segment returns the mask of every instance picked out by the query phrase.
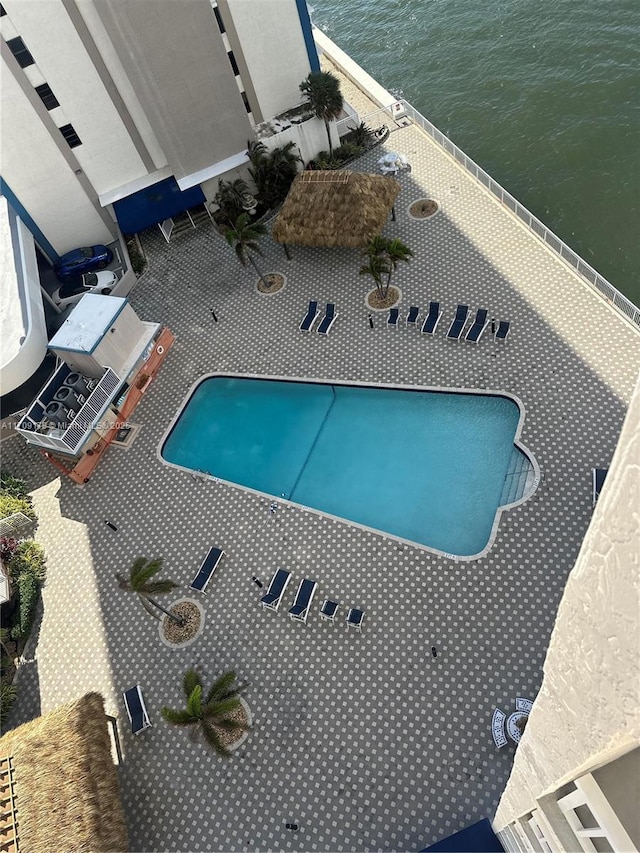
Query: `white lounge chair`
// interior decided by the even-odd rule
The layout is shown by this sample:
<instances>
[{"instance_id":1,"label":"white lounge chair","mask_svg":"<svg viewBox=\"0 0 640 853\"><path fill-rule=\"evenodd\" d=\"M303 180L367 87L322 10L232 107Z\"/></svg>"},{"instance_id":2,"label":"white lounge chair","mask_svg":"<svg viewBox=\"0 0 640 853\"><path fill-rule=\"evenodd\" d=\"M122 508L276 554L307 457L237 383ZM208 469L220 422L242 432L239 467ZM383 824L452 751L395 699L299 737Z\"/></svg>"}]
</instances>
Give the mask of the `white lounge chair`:
<instances>
[{"instance_id":1,"label":"white lounge chair","mask_svg":"<svg viewBox=\"0 0 640 853\"><path fill-rule=\"evenodd\" d=\"M299 585L293 605L288 611L291 618L306 623L311 604L318 584L314 580L302 579Z\"/></svg>"},{"instance_id":2,"label":"white lounge chair","mask_svg":"<svg viewBox=\"0 0 640 853\"><path fill-rule=\"evenodd\" d=\"M260 602L263 607L277 611L287 586L292 575L287 571L283 569L278 569L273 575L266 594L261 597Z\"/></svg>"},{"instance_id":3,"label":"white lounge chair","mask_svg":"<svg viewBox=\"0 0 640 853\"><path fill-rule=\"evenodd\" d=\"M203 561L189 588L205 594L206 588L218 565L224 553L220 548L212 547Z\"/></svg>"}]
</instances>

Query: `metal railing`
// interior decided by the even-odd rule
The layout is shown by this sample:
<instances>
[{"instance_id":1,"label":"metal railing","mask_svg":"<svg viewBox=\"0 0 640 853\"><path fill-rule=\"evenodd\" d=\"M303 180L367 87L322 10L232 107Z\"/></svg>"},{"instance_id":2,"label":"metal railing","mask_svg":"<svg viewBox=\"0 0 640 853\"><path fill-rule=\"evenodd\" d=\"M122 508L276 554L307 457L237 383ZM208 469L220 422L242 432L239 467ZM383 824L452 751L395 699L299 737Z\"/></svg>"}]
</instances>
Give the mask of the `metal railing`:
<instances>
[{"instance_id":1,"label":"metal railing","mask_svg":"<svg viewBox=\"0 0 640 853\"><path fill-rule=\"evenodd\" d=\"M443 149L450 155L470 174L525 224L527 228L579 274L583 280L614 306L626 319L640 328L640 309L588 264L480 167L428 120L406 101L402 101L406 114Z\"/></svg>"}]
</instances>

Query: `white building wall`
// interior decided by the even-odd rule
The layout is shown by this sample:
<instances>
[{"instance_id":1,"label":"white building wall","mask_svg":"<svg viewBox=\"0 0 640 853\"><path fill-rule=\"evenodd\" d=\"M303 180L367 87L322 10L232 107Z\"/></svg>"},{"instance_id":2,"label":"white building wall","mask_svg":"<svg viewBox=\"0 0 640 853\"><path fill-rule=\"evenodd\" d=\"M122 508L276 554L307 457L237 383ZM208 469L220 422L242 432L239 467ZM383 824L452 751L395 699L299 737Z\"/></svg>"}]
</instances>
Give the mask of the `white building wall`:
<instances>
[{"instance_id":1,"label":"white building wall","mask_svg":"<svg viewBox=\"0 0 640 853\"><path fill-rule=\"evenodd\" d=\"M6 199L0 196L0 255L3 260L0 270L0 392L7 395L29 379L44 359L47 348L47 333L33 237L23 223L8 210ZM13 230L9 221L13 219Z\"/></svg>"},{"instance_id":2,"label":"white building wall","mask_svg":"<svg viewBox=\"0 0 640 853\"><path fill-rule=\"evenodd\" d=\"M29 49L38 67L61 106L51 113L58 127L70 122L84 144L73 149L74 154L98 194L142 175L146 170L115 107L62 4L54 2L14 2L8 1L6 8L11 21ZM29 75L29 67L24 72Z\"/></svg>"},{"instance_id":3,"label":"white building wall","mask_svg":"<svg viewBox=\"0 0 640 853\"><path fill-rule=\"evenodd\" d=\"M0 92L2 120L0 124L0 171L12 190L57 252L61 254L79 245L109 242L114 238L91 202L59 149L13 76L3 63ZM15 140L21 140L22 144L16 145Z\"/></svg>"},{"instance_id":4,"label":"white building wall","mask_svg":"<svg viewBox=\"0 0 640 853\"><path fill-rule=\"evenodd\" d=\"M268 119L301 103L303 99L298 86L308 75L311 70L295 0L227 0L219 4L224 14L226 4L240 42L242 52L263 118Z\"/></svg>"},{"instance_id":5,"label":"white building wall","mask_svg":"<svg viewBox=\"0 0 640 853\"><path fill-rule=\"evenodd\" d=\"M513 769L495 816L494 828L498 830L536 807L536 799L574 778L579 767L585 773L596 754L600 764L604 757L640 739L640 380L635 389L605 484L561 602L544 666L544 679L515 758Z\"/></svg>"}]
</instances>

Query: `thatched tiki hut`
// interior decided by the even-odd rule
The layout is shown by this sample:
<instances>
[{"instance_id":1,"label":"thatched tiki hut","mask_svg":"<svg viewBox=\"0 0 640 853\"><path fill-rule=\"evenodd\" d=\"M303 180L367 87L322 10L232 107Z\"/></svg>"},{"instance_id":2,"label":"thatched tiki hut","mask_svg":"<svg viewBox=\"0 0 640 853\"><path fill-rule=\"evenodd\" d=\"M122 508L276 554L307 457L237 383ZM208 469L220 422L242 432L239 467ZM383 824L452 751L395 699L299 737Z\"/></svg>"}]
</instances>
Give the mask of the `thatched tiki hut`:
<instances>
[{"instance_id":1,"label":"thatched tiki hut","mask_svg":"<svg viewBox=\"0 0 640 853\"><path fill-rule=\"evenodd\" d=\"M0 740L0 769L5 806L2 822L3 850L27 853L51 853L55 851L85 851L93 853L128 851L128 840L116 769L113 763L110 740L102 697L96 693L90 694L6 733Z\"/></svg>"},{"instance_id":2,"label":"thatched tiki hut","mask_svg":"<svg viewBox=\"0 0 640 853\"><path fill-rule=\"evenodd\" d=\"M400 191L400 184L392 178L343 170L337 171L304 171L296 177L272 229L272 237L278 242L289 245L362 248L366 246L372 237L381 232Z\"/></svg>"}]
</instances>

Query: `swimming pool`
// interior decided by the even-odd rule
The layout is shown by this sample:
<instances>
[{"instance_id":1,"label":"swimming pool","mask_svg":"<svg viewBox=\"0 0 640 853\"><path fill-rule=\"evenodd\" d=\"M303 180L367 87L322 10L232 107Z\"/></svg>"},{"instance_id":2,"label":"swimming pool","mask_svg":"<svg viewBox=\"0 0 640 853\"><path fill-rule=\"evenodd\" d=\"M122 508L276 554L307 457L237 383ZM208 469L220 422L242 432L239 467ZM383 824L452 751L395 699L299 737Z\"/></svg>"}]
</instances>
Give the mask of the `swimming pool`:
<instances>
[{"instance_id":1,"label":"swimming pool","mask_svg":"<svg viewBox=\"0 0 640 853\"><path fill-rule=\"evenodd\" d=\"M184 469L205 472L219 479L289 501L453 556L468 557L479 555L489 544L501 504L515 502L509 488L516 457L520 456L519 478L530 490L534 467L521 447L515 445L522 413L515 399L499 394L455 392L229 376L204 377L191 392L160 446L163 460Z\"/></svg>"}]
</instances>

